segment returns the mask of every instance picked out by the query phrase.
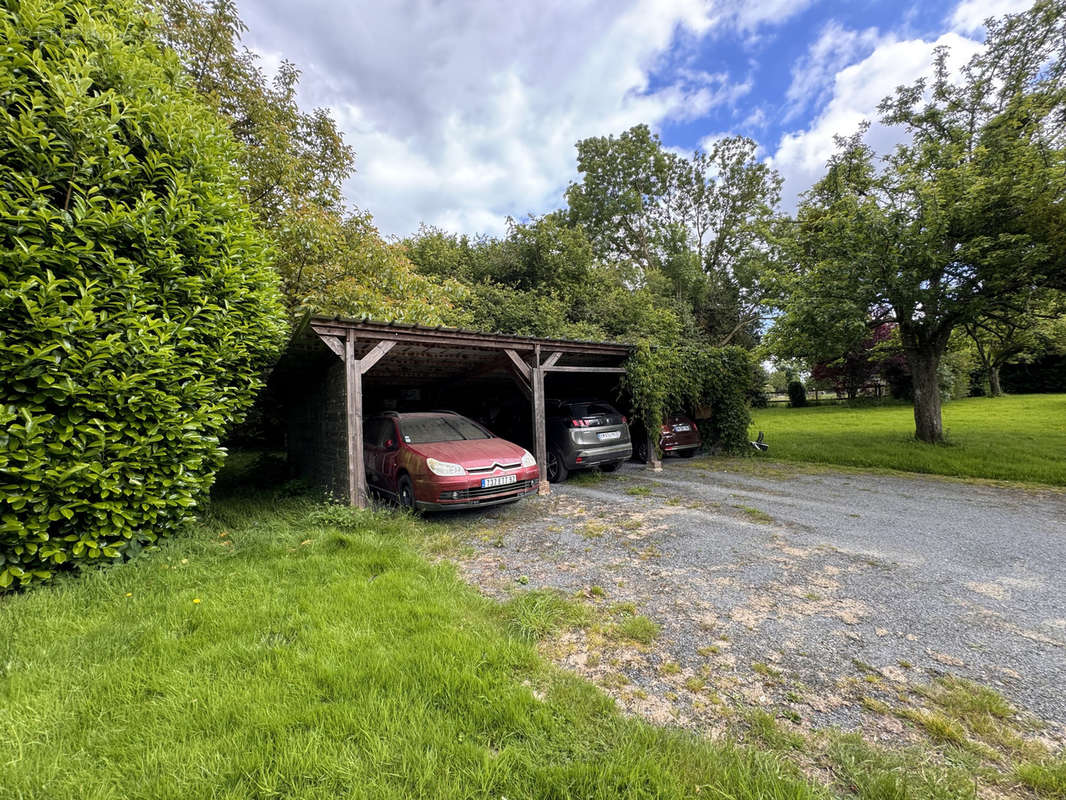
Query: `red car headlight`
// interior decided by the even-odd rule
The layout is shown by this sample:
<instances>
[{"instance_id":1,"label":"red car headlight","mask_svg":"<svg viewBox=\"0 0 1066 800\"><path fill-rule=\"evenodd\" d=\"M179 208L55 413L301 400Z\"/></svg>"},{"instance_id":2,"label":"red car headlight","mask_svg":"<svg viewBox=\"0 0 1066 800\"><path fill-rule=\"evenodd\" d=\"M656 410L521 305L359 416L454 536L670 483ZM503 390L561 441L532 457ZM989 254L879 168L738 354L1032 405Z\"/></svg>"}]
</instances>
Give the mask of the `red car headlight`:
<instances>
[{"instance_id":1,"label":"red car headlight","mask_svg":"<svg viewBox=\"0 0 1066 800\"><path fill-rule=\"evenodd\" d=\"M465 474L465 470L461 465L453 463L439 461L431 457L426 460L427 466L432 473L439 476L459 476Z\"/></svg>"}]
</instances>

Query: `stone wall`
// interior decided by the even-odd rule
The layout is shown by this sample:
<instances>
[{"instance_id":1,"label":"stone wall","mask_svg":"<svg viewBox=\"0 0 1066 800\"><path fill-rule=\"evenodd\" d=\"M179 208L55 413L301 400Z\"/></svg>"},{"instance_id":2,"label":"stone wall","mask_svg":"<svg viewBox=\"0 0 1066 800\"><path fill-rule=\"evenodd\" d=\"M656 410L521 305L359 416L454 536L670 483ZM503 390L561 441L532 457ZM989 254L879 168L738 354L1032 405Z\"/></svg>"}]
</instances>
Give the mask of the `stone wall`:
<instances>
[{"instance_id":1,"label":"stone wall","mask_svg":"<svg viewBox=\"0 0 1066 800\"><path fill-rule=\"evenodd\" d=\"M295 387L299 396L288 413L288 454L290 465L295 468L301 477L325 489L335 500L348 501L347 429L346 421L345 371L341 359L334 359L327 368L321 371L317 379L302 387Z\"/></svg>"}]
</instances>

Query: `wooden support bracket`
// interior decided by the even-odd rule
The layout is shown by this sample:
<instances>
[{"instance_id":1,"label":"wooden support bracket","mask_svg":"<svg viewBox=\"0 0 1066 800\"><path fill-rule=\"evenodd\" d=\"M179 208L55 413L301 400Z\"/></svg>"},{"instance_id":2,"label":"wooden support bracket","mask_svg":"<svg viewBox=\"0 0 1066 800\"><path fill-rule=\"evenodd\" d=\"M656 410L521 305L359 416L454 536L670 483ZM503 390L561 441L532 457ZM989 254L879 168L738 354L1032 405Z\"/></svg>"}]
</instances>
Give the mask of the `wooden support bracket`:
<instances>
[{"instance_id":1,"label":"wooden support bracket","mask_svg":"<svg viewBox=\"0 0 1066 800\"><path fill-rule=\"evenodd\" d=\"M516 370L527 382L531 380L531 368L513 349L507 349L503 351L507 356Z\"/></svg>"},{"instance_id":2,"label":"wooden support bracket","mask_svg":"<svg viewBox=\"0 0 1066 800\"><path fill-rule=\"evenodd\" d=\"M345 358L345 347L344 340L340 337L329 335L323 335L319 337L329 348L333 352L340 358Z\"/></svg>"},{"instance_id":3,"label":"wooden support bracket","mask_svg":"<svg viewBox=\"0 0 1066 800\"><path fill-rule=\"evenodd\" d=\"M542 369L551 369L559 360L563 354L560 350L552 353L552 355L547 358L541 366Z\"/></svg>"},{"instance_id":4,"label":"wooden support bracket","mask_svg":"<svg viewBox=\"0 0 1066 800\"><path fill-rule=\"evenodd\" d=\"M381 341L359 360L360 372L365 374L383 357L395 346L396 341Z\"/></svg>"}]
</instances>

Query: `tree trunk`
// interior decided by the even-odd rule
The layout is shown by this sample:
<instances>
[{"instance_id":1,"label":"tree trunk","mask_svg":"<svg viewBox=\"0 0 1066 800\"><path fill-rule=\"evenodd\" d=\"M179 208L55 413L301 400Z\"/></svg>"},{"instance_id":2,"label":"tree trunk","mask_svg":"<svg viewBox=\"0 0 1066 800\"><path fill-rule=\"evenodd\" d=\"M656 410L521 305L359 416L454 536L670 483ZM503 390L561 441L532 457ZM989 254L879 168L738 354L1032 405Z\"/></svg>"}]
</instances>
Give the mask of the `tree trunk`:
<instances>
[{"instance_id":1,"label":"tree trunk","mask_svg":"<svg viewBox=\"0 0 1066 800\"><path fill-rule=\"evenodd\" d=\"M1000 367L996 365L990 367L988 373L990 389L990 396L995 397L999 397L1003 395L1000 382Z\"/></svg>"},{"instance_id":2,"label":"tree trunk","mask_svg":"<svg viewBox=\"0 0 1066 800\"><path fill-rule=\"evenodd\" d=\"M925 349L908 353L912 374L914 394L914 415L916 427L916 438L927 443L940 443L944 442L941 412L941 400L939 388L938 371L941 353L935 350Z\"/></svg>"}]
</instances>

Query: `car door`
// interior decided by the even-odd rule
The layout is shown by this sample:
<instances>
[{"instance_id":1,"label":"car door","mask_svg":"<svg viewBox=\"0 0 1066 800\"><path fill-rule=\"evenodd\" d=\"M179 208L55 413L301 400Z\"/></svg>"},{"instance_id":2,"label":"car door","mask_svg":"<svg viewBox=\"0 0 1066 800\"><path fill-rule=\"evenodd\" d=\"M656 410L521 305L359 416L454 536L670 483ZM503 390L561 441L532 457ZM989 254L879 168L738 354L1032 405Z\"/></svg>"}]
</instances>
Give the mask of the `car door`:
<instances>
[{"instance_id":1,"label":"car door","mask_svg":"<svg viewBox=\"0 0 1066 800\"><path fill-rule=\"evenodd\" d=\"M388 486L384 480L385 440L385 433L391 426L391 420L379 418L371 418L364 421L364 462L368 486L378 490L391 491L392 487Z\"/></svg>"}]
</instances>

